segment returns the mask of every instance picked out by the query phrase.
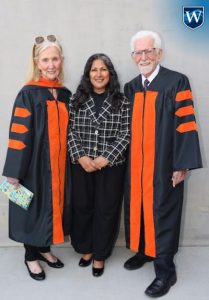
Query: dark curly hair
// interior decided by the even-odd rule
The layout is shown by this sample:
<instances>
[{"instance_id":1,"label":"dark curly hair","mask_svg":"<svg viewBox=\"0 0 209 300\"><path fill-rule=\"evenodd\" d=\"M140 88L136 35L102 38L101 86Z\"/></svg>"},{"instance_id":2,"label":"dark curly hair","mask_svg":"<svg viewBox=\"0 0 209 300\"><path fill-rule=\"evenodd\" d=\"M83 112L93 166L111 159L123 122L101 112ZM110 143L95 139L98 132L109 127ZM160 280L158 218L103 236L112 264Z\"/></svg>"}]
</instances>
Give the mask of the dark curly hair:
<instances>
[{"instance_id":1,"label":"dark curly hair","mask_svg":"<svg viewBox=\"0 0 209 300\"><path fill-rule=\"evenodd\" d=\"M110 78L109 82L106 88L107 93L108 92L111 105L112 111L117 111L120 109L122 98L123 100L123 95L120 91L120 86L117 74L111 61L109 57L106 55L102 53L98 53L91 56L90 56L86 63L82 77L75 94L74 95L72 99L72 104L77 111L89 98L89 97L93 91L93 87L90 81L90 72L93 62L98 59L103 61L105 65L108 69L109 70Z\"/></svg>"}]
</instances>

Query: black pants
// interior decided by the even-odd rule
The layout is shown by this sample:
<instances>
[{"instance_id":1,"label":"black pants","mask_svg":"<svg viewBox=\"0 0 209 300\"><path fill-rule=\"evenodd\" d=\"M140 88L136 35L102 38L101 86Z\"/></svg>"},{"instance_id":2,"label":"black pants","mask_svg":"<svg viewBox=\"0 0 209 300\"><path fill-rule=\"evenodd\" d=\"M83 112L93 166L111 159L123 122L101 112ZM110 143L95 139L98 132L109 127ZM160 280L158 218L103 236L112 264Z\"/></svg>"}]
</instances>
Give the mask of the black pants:
<instances>
[{"instance_id":1,"label":"black pants","mask_svg":"<svg viewBox=\"0 0 209 300\"><path fill-rule=\"evenodd\" d=\"M95 260L104 260L110 255L115 243L119 229L119 223L121 210L121 206L123 194L124 165L115 167L107 167L99 171L88 173L79 165L72 165L72 199L73 207L72 228L71 241L74 248L77 252L82 254L93 253Z\"/></svg>"},{"instance_id":2,"label":"black pants","mask_svg":"<svg viewBox=\"0 0 209 300\"><path fill-rule=\"evenodd\" d=\"M157 256L154 260L154 265L156 277L161 278L165 278L165 279L172 275L175 271L175 265L173 259L174 261L174 255L165 255L161 256ZM140 237L140 241L138 253L144 255L145 250L145 246L144 227L143 208L142 206L141 224Z\"/></svg>"},{"instance_id":3,"label":"black pants","mask_svg":"<svg viewBox=\"0 0 209 300\"><path fill-rule=\"evenodd\" d=\"M50 247L37 247L24 244L25 250L25 260L28 261L32 261L37 260L37 253L45 253L50 252Z\"/></svg>"}]
</instances>

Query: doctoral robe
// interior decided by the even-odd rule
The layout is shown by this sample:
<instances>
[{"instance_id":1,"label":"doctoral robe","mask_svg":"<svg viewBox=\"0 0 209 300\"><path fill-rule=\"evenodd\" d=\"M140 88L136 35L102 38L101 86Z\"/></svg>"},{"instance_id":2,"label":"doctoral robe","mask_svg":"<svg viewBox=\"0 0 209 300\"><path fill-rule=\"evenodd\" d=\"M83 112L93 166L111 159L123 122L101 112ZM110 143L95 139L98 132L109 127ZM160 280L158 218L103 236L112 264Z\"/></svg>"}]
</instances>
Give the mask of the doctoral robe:
<instances>
[{"instance_id":1,"label":"doctoral robe","mask_svg":"<svg viewBox=\"0 0 209 300\"><path fill-rule=\"evenodd\" d=\"M125 227L127 247L134 251L138 251L140 243L140 236L141 218L143 213L144 224L145 246L145 254L152 257L168 255L174 255L177 251L178 247L183 198L183 181L173 188L171 178L174 171L195 169L202 167L201 157L198 138L197 127L194 113L193 98L188 78L183 74L160 67L159 73L150 84L146 92L143 90L141 74L125 85L125 96L130 99L132 108L131 123L131 139L125 188Z\"/></svg>"},{"instance_id":2,"label":"doctoral robe","mask_svg":"<svg viewBox=\"0 0 209 300\"><path fill-rule=\"evenodd\" d=\"M34 193L32 201L28 210L26 211L10 201L9 206L9 237L14 240L20 242L30 245L46 247L50 245L64 242L64 235L69 233L70 227L70 199L69 162L67 158L67 132L69 116L68 115L68 106L69 98L71 94L69 90L62 86L56 81L49 81L44 78L37 82L30 82L21 89L15 101L10 126L8 149L3 174L4 176L9 177L18 178L24 186ZM58 96L56 101L48 88L56 88Z\"/></svg>"}]
</instances>

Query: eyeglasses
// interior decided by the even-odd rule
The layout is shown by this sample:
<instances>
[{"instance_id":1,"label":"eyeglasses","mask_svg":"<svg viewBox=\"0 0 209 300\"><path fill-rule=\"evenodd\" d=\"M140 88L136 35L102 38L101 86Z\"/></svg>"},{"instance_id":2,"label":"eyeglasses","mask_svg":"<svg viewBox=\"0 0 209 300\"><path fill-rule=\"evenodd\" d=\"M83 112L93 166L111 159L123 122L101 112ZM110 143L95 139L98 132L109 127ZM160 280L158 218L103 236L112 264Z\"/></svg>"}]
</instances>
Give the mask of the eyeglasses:
<instances>
[{"instance_id":1,"label":"eyeglasses","mask_svg":"<svg viewBox=\"0 0 209 300\"><path fill-rule=\"evenodd\" d=\"M143 52L145 56L149 57L153 57L155 53L155 50L158 48L151 48L147 49L134 51L133 50L132 55L137 58L141 58L143 56Z\"/></svg>"},{"instance_id":2,"label":"eyeglasses","mask_svg":"<svg viewBox=\"0 0 209 300\"><path fill-rule=\"evenodd\" d=\"M39 45L41 44L46 40L50 42L56 42L57 39L56 39L55 35L49 35L45 37L39 36L35 38L35 45Z\"/></svg>"}]
</instances>

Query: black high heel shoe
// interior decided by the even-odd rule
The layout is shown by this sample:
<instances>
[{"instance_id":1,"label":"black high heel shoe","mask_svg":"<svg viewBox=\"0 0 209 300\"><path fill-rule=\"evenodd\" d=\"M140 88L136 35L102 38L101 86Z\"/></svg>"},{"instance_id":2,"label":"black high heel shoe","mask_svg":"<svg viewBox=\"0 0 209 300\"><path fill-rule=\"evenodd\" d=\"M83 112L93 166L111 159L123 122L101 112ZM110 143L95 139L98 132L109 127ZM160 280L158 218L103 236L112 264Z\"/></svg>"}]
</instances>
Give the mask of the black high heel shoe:
<instances>
[{"instance_id":1,"label":"black high heel shoe","mask_svg":"<svg viewBox=\"0 0 209 300\"><path fill-rule=\"evenodd\" d=\"M42 269L42 272L38 273L34 273L30 270L28 265L27 262L28 261L24 261L25 264L27 268L29 274L31 278L34 278L32 279L40 281L45 279L45 273Z\"/></svg>"},{"instance_id":2,"label":"black high heel shoe","mask_svg":"<svg viewBox=\"0 0 209 300\"><path fill-rule=\"evenodd\" d=\"M92 261L92 257L88 260L84 260L86 259L81 258L78 265L81 267L86 267L90 265Z\"/></svg>"},{"instance_id":3,"label":"black high heel shoe","mask_svg":"<svg viewBox=\"0 0 209 300\"><path fill-rule=\"evenodd\" d=\"M101 268L95 268L93 265L92 267L92 275L96 277L97 277L101 276L104 272L104 266Z\"/></svg>"},{"instance_id":4,"label":"black high heel shoe","mask_svg":"<svg viewBox=\"0 0 209 300\"><path fill-rule=\"evenodd\" d=\"M37 259L43 261L47 263L48 265L49 266L53 268L63 268L64 266L64 265L57 257L57 261L55 262L51 262L49 261L43 256L39 253L37 255Z\"/></svg>"}]
</instances>

